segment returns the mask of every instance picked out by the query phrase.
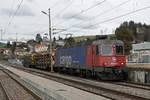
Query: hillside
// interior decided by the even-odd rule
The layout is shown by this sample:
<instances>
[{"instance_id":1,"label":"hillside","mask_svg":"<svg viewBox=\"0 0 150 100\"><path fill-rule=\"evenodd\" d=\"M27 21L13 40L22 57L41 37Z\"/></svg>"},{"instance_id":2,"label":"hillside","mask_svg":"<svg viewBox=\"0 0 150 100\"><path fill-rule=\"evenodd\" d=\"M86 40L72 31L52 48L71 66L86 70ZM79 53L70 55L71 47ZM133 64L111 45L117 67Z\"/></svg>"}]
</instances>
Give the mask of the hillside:
<instances>
[{"instance_id":1,"label":"hillside","mask_svg":"<svg viewBox=\"0 0 150 100\"><path fill-rule=\"evenodd\" d=\"M87 38L92 39L96 38L96 35L88 35L90 36L85 36L73 37L75 41L81 41L87 39Z\"/></svg>"},{"instance_id":2,"label":"hillside","mask_svg":"<svg viewBox=\"0 0 150 100\"><path fill-rule=\"evenodd\" d=\"M128 22L125 22L121 25L126 27L127 27L127 28L132 35L134 39L134 42L135 40L138 44L138 42L142 42L147 41L145 42L150 42L150 25L148 25L140 23L136 23L132 21Z\"/></svg>"}]
</instances>

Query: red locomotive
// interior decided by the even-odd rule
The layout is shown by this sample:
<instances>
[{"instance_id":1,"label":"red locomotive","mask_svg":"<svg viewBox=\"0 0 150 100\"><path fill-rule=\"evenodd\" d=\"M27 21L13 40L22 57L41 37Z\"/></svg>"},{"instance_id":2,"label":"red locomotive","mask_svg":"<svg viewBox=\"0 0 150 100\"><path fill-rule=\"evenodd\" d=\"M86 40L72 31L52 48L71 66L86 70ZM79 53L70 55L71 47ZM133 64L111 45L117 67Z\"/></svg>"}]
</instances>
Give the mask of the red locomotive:
<instances>
[{"instance_id":1,"label":"red locomotive","mask_svg":"<svg viewBox=\"0 0 150 100\"><path fill-rule=\"evenodd\" d=\"M54 59L55 57L54 71L59 72L67 73L76 75L80 75L86 77L95 77L104 80L119 80L126 79L127 77L126 59L124 53L124 44L122 41L118 40L109 40L105 39L101 40L102 39L96 39L98 40L94 40L90 41L91 40L80 42L81 43L76 43L69 46L65 46L57 49L55 55ZM30 66L42 69L46 69L50 68L50 60L49 53L41 55L40 56L36 54L34 55L32 55L32 60L29 61L32 62L28 65ZM24 64L26 65L27 61L26 63L24 59Z\"/></svg>"},{"instance_id":2,"label":"red locomotive","mask_svg":"<svg viewBox=\"0 0 150 100\"><path fill-rule=\"evenodd\" d=\"M84 43L79 43L76 45L75 45L68 47L64 47L56 50L56 56L55 54L56 59L54 67L55 71L61 71L69 73L75 73L84 76L94 76L101 79L106 80L119 80L124 79L127 77L126 60L124 53L124 45L122 41L118 40L96 40L94 41L88 41Z\"/></svg>"}]
</instances>

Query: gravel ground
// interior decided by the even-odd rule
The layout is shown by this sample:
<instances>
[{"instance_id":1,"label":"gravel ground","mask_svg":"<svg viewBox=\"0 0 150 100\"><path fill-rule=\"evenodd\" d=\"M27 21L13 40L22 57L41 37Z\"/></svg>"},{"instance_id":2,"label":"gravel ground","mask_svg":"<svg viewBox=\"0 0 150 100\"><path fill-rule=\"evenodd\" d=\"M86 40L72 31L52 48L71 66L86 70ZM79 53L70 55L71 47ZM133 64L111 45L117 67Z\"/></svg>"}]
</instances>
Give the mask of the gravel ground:
<instances>
[{"instance_id":1,"label":"gravel ground","mask_svg":"<svg viewBox=\"0 0 150 100\"><path fill-rule=\"evenodd\" d=\"M0 100L6 100L7 99L6 95L3 90L2 86L0 86Z\"/></svg>"},{"instance_id":2,"label":"gravel ground","mask_svg":"<svg viewBox=\"0 0 150 100\"><path fill-rule=\"evenodd\" d=\"M7 93L11 99L12 100L36 100L33 96L23 89L23 87L22 87L7 75L1 70L0 71L0 81L3 86L5 89Z\"/></svg>"}]
</instances>

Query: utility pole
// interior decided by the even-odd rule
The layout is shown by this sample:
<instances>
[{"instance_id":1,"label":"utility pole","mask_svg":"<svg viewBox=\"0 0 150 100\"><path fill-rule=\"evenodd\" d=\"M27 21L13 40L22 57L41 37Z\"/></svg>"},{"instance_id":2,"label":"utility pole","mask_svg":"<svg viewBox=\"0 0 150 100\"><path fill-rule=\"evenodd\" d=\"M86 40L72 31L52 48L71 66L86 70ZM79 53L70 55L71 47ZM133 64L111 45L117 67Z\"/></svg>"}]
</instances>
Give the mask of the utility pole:
<instances>
[{"instance_id":1,"label":"utility pole","mask_svg":"<svg viewBox=\"0 0 150 100\"><path fill-rule=\"evenodd\" d=\"M55 72L53 70L53 65L52 60L53 62L52 53L52 34L51 30L52 32L51 24L51 20L50 11L50 7L48 10L48 13L47 13L43 11L41 11L43 14L48 15L49 19L49 31L50 43L49 41L50 47L50 55L51 64L50 67L51 65L50 69L51 67L51 72Z\"/></svg>"},{"instance_id":2,"label":"utility pole","mask_svg":"<svg viewBox=\"0 0 150 100\"><path fill-rule=\"evenodd\" d=\"M48 16L49 14L49 30L50 42L50 50L51 58L50 56L51 62L51 72L53 72L53 65L52 60L53 62L52 53L52 34L51 29L52 31L51 26L51 19L50 12L50 8L48 9L49 13Z\"/></svg>"},{"instance_id":3,"label":"utility pole","mask_svg":"<svg viewBox=\"0 0 150 100\"><path fill-rule=\"evenodd\" d=\"M2 40L3 30L1 28L0 32L1 30L1 42Z\"/></svg>"}]
</instances>

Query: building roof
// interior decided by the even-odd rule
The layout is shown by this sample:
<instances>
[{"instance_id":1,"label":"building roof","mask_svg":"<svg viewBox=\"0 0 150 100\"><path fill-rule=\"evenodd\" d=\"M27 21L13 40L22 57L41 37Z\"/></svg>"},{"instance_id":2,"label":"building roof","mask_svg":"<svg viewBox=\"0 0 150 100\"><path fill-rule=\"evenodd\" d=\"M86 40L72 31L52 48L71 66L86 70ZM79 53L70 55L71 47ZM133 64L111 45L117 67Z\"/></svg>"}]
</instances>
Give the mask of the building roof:
<instances>
[{"instance_id":1,"label":"building roof","mask_svg":"<svg viewBox=\"0 0 150 100\"><path fill-rule=\"evenodd\" d=\"M15 52L28 52L26 50L22 49L16 49Z\"/></svg>"},{"instance_id":2,"label":"building roof","mask_svg":"<svg viewBox=\"0 0 150 100\"><path fill-rule=\"evenodd\" d=\"M37 44L36 43L35 48L40 48L42 46L46 46L46 44Z\"/></svg>"},{"instance_id":3,"label":"building roof","mask_svg":"<svg viewBox=\"0 0 150 100\"><path fill-rule=\"evenodd\" d=\"M10 48L0 48L0 50L10 50Z\"/></svg>"},{"instance_id":4,"label":"building roof","mask_svg":"<svg viewBox=\"0 0 150 100\"><path fill-rule=\"evenodd\" d=\"M150 42L143 42L145 43L133 44L132 45L132 49L135 51L146 50L150 50Z\"/></svg>"},{"instance_id":5,"label":"building roof","mask_svg":"<svg viewBox=\"0 0 150 100\"><path fill-rule=\"evenodd\" d=\"M15 43L19 43L20 44L25 42L18 41Z\"/></svg>"}]
</instances>

